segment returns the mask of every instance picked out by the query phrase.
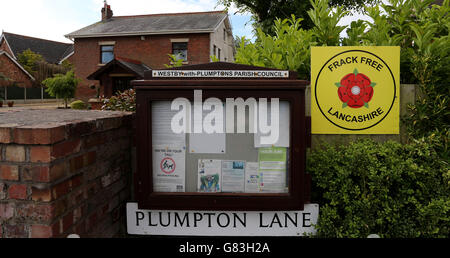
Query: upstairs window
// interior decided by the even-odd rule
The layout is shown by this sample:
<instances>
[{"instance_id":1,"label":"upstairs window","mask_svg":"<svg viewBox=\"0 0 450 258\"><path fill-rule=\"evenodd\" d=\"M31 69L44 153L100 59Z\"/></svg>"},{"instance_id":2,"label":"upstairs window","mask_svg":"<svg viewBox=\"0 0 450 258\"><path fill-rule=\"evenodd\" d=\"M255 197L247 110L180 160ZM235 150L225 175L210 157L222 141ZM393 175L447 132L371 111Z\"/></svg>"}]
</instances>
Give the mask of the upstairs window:
<instances>
[{"instance_id":1,"label":"upstairs window","mask_svg":"<svg viewBox=\"0 0 450 258\"><path fill-rule=\"evenodd\" d=\"M114 58L114 46L110 45L103 45L105 46L101 46L101 62L102 64L106 64L113 60Z\"/></svg>"},{"instance_id":2,"label":"upstairs window","mask_svg":"<svg viewBox=\"0 0 450 258\"><path fill-rule=\"evenodd\" d=\"M179 60L188 61L187 57L188 51L188 43L186 42L173 42L172 45L172 54L175 55L177 60Z\"/></svg>"}]
</instances>

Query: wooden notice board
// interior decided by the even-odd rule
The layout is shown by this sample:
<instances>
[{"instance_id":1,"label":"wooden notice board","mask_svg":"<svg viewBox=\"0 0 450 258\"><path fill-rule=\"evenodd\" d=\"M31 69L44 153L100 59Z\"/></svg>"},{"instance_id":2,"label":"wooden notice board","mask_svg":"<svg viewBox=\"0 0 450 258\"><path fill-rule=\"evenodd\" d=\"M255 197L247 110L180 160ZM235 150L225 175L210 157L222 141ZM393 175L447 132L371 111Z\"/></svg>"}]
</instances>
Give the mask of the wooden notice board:
<instances>
[{"instance_id":1,"label":"wooden notice board","mask_svg":"<svg viewBox=\"0 0 450 258\"><path fill-rule=\"evenodd\" d=\"M164 70L155 70L147 72L144 80L131 82L137 93L137 173L135 177L135 191L139 209L192 210L266 211L285 210L303 210L305 198L305 160L306 146L305 89L309 82L297 79L295 72L218 62L208 64L194 65Z\"/></svg>"}]
</instances>

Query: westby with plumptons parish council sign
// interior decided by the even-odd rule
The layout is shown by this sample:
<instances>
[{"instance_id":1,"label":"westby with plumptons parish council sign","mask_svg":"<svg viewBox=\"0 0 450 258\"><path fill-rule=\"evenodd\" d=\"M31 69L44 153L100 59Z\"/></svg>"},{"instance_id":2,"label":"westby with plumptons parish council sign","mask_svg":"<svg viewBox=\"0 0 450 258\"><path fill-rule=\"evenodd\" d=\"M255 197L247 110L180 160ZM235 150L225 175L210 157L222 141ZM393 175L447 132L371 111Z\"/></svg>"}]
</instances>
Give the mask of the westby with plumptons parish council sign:
<instances>
[{"instance_id":1,"label":"westby with plumptons parish council sign","mask_svg":"<svg viewBox=\"0 0 450 258\"><path fill-rule=\"evenodd\" d=\"M400 69L400 47L312 47L311 58L312 77L311 88L311 104L312 134L399 134L399 107L400 85L399 81Z\"/></svg>"}]
</instances>

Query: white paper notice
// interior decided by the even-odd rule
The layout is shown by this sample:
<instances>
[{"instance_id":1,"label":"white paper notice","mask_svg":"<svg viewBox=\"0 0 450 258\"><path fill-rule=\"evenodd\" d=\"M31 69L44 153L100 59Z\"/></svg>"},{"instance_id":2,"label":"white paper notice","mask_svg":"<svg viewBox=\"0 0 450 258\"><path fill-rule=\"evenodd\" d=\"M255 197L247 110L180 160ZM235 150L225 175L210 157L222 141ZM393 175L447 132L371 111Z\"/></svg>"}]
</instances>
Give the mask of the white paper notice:
<instances>
[{"instance_id":1,"label":"white paper notice","mask_svg":"<svg viewBox=\"0 0 450 258\"><path fill-rule=\"evenodd\" d=\"M230 192L241 193L245 191L245 161L222 161L222 192Z\"/></svg>"},{"instance_id":2,"label":"white paper notice","mask_svg":"<svg viewBox=\"0 0 450 258\"><path fill-rule=\"evenodd\" d=\"M279 101L279 136L278 141L274 144L261 144L261 136L267 136L266 134L262 134L259 130L254 134L254 138L255 148L266 147L272 147L270 146L279 147L290 147L290 103L286 101ZM272 126L271 115L271 108L269 104L267 106L267 116L268 124Z\"/></svg>"},{"instance_id":3,"label":"white paper notice","mask_svg":"<svg viewBox=\"0 0 450 258\"><path fill-rule=\"evenodd\" d=\"M222 133L205 134L207 133L198 134L190 133L189 136L189 145L190 153L211 154L226 154L226 134Z\"/></svg>"},{"instance_id":4,"label":"white paper notice","mask_svg":"<svg viewBox=\"0 0 450 258\"><path fill-rule=\"evenodd\" d=\"M174 146L168 147L165 145L153 145L153 188L154 192L185 192L185 148L181 146Z\"/></svg>"},{"instance_id":5,"label":"white paper notice","mask_svg":"<svg viewBox=\"0 0 450 258\"><path fill-rule=\"evenodd\" d=\"M171 101L157 101L152 103L152 141L153 145L180 145L186 147L186 133L177 134L172 131L171 124L172 118L180 111L171 111Z\"/></svg>"},{"instance_id":6,"label":"white paper notice","mask_svg":"<svg viewBox=\"0 0 450 258\"><path fill-rule=\"evenodd\" d=\"M192 125L191 134L189 134L189 153L212 154L225 154L226 152L225 116L225 110L222 103L219 107L211 107L212 111L203 110L207 104L206 101L203 106L199 105L200 106L193 105L192 112L193 121ZM214 125L214 129L220 128L220 132L216 132L218 131L208 133L206 126L210 124L209 122ZM214 115L218 115L217 117Z\"/></svg>"},{"instance_id":7,"label":"white paper notice","mask_svg":"<svg viewBox=\"0 0 450 258\"><path fill-rule=\"evenodd\" d=\"M202 159L198 161L198 186L197 188L198 192L221 192L221 183L222 185L221 178L221 160L204 160Z\"/></svg>"},{"instance_id":8,"label":"white paper notice","mask_svg":"<svg viewBox=\"0 0 450 258\"><path fill-rule=\"evenodd\" d=\"M248 162L246 163L245 172L245 193L256 193L260 192L259 185L259 175L258 171L259 163L257 162Z\"/></svg>"}]
</instances>

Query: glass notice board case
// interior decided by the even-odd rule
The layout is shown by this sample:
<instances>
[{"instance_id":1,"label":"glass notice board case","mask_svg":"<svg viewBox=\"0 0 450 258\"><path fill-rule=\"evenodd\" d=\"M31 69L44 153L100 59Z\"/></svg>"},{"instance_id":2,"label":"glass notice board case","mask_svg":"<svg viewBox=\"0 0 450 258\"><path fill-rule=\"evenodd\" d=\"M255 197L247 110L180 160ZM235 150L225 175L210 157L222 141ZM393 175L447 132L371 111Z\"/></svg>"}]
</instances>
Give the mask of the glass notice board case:
<instances>
[{"instance_id":1,"label":"glass notice board case","mask_svg":"<svg viewBox=\"0 0 450 258\"><path fill-rule=\"evenodd\" d=\"M140 209L191 210L302 210L304 201L304 178L306 145L305 100L305 87L309 82L290 78L221 78L219 73L219 78L156 78L150 75L146 80L132 82L137 92L136 136L137 150L137 173L135 177L135 193ZM197 71L195 66L190 66L190 72Z\"/></svg>"}]
</instances>

